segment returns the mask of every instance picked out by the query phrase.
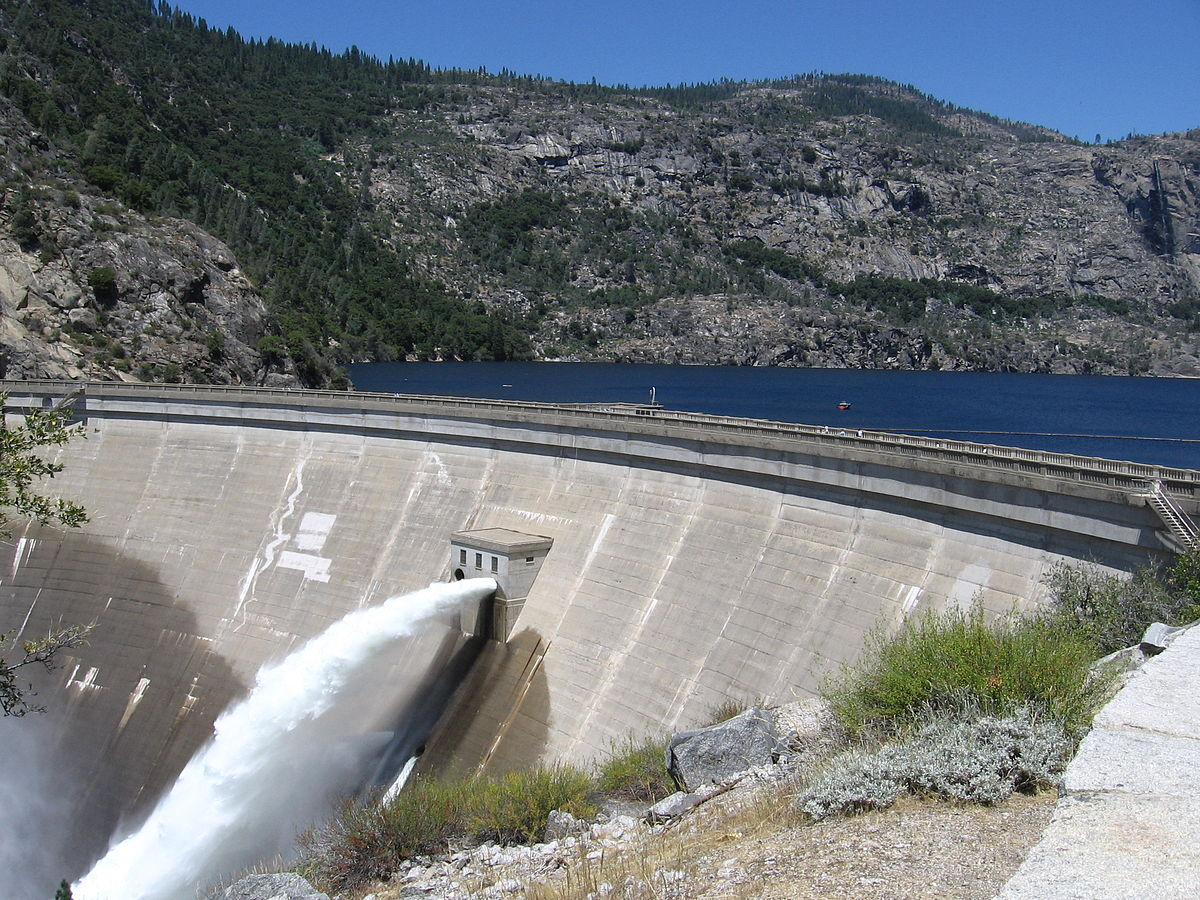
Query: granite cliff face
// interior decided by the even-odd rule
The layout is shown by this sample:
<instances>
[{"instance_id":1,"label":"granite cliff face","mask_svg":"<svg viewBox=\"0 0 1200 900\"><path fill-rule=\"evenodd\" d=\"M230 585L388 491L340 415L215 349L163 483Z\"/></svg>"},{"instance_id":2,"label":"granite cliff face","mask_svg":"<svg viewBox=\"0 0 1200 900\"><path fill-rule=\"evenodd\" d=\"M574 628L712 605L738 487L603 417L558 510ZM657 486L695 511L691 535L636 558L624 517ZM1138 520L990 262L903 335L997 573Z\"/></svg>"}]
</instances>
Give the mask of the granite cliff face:
<instances>
[{"instance_id":1,"label":"granite cliff face","mask_svg":"<svg viewBox=\"0 0 1200 900\"><path fill-rule=\"evenodd\" d=\"M475 87L441 103L392 114L390 139L358 148L375 199L394 224L394 240L416 248L430 272L486 304L536 318L535 339L544 355L643 361L1073 372L1200 373L1196 335L1179 311L1200 289L1200 133L1133 139L1105 146L1082 145L1053 132L942 107L894 84L854 86L880 114L824 115L819 84L748 86L698 106L679 109L651 96L568 99L529 87ZM919 317L868 306L837 286L870 276L963 283L1015 298L1050 298L1037 315L992 315L931 297ZM767 267L753 278L730 260L729 246L750 241L810 269ZM513 205L522 190L559 199L550 216ZM521 234L505 234L509 212Z\"/></svg>"},{"instance_id":2,"label":"granite cliff face","mask_svg":"<svg viewBox=\"0 0 1200 900\"><path fill-rule=\"evenodd\" d=\"M0 205L0 377L190 381L213 383L293 383L286 373L267 374L254 347L264 332L266 314L263 301L225 245L188 221L141 216L116 202L98 195L12 107L0 102L0 163L10 176ZM40 169L38 178L28 185L11 176L29 167L35 158Z\"/></svg>"}]
</instances>

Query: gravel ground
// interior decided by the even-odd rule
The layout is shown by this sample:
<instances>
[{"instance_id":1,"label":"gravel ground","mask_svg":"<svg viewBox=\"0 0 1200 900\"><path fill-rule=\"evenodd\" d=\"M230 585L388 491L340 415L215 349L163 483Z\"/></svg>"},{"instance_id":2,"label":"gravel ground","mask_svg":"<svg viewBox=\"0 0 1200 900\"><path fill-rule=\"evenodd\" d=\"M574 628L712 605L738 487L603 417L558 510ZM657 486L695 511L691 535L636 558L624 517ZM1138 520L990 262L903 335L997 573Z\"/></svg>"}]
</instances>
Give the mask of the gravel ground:
<instances>
[{"instance_id":1,"label":"gravel ground","mask_svg":"<svg viewBox=\"0 0 1200 900\"><path fill-rule=\"evenodd\" d=\"M799 900L803 898L860 898L864 900L899 900L903 898L938 898L942 900L990 900L1020 865L1027 851L1040 837L1054 810L1055 794L1048 792L1035 797L1015 796L993 808L911 799L901 800L892 809L809 825L782 825L757 836L729 842L724 859L712 858L690 873L690 898L734 897L767 900Z\"/></svg>"}]
</instances>

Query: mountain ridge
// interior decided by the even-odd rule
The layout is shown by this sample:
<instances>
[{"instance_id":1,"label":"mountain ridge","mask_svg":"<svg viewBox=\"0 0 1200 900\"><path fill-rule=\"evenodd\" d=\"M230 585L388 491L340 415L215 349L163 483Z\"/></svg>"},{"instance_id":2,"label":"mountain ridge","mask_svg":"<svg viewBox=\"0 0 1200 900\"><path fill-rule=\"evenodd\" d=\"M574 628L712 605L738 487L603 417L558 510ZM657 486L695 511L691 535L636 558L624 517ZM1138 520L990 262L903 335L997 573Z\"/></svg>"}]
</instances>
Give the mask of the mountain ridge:
<instances>
[{"instance_id":1,"label":"mountain ridge","mask_svg":"<svg viewBox=\"0 0 1200 900\"><path fill-rule=\"evenodd\" d=\"M8 160L0 219L0 264L16 287L3 291L8 369L12 374L345 385L341 362L412 358L514 358L1200 375L1200 130L1091 146L1042 128L969 111L873 76L806 75L783 80L632 89L433 69L417 60L379 62L353 48L342 54L217 30L166 3L101 0L84 8L57 0L26 0L0 16L0 115ZM212 259L189 258L187 279L165 291L173 308L153 319L146 304L157 283L114 249L111 229L158 229L157 268L170 268L171 245L196 226L211 234ZM38 276L49 266L48 281L73 281L70 303L36 302ZM46 223L73 216L74 257L46 235ZM100 297L91 282L98 270L109 294ZM245 279L230 294L228 271ZM254 310L230 324L230 309Z\"/></svg>"}]
</instances>

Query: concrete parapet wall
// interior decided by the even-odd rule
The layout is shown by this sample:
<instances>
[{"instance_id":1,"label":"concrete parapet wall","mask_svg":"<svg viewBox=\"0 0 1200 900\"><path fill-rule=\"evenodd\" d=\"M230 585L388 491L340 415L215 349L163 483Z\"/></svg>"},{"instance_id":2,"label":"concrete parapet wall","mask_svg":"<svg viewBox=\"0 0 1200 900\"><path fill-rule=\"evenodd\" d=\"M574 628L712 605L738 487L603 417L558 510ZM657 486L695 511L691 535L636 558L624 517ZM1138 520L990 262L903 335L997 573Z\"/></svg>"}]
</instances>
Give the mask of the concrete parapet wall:
<instances>
[{"instance_id":1,"label":"concrete parapet wall","mask_svg":"<svg viewBox=\"0 0 1200 900\"><path fill-rule=\"evenodd\" d=\"M1156 476L1193 512L1198 473L1049 455L1029 460L958 442L904 444L884 436L842 438L816 429L724 420L702 423L622 412L431 399L91 384L75 406L90 434L61 452L66 468L51 487L87 506L94 520L77 533L25 527L0 552L0 625L36 631L55 619L98 622L95 639L46 685L44 700L70 710L64 746L85 733L102 747L101 762L82 772L83 795L128 810L170 780L205 736L217 711L250 682L256 669L351 610L447 577L449 535L493 526L551 537L553 544L507 644L488 647L427 756L444 770L502 769L567 755L595 756L626 735L695 725L724 698L783 700L813 692L826 675L855 656L868 629L921 611L980 599L995 612L1039 601L1045 571L1058 560L1091 559L1120 570L1162 553L1161 524L1133 491ZM17 407L63 395L63 385L5 384Z\"/></svg>"}]
</instances>

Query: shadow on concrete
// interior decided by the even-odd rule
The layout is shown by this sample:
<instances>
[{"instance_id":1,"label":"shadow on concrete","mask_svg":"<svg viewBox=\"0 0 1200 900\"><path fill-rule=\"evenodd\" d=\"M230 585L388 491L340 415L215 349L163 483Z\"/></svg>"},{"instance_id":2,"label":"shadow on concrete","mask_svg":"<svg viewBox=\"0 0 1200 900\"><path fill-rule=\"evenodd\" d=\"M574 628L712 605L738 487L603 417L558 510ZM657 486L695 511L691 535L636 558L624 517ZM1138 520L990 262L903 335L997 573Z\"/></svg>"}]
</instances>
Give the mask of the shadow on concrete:
<instances>
[{"instance_id":1,"label":"shadow on concrete","mask_svg":"<svg viewBox=\"0 0 1200 900\"><path fill-rule=\"evenodd\" d=\"M196 618L166 587L152 568L124 556L117 548L84 532L30 528L21 539L0 544L0 628L32 637L64 624L96 622L88 645L63 654L61 669L35 674L36 700L48 713L4 722L0 737L7 775L16 773L8 746L25 745L19 771L27 778L27 802L41 814L21 817L13 845L34 847L27 861L41 864L28 869L31 896L49 897L61 878L76 879L107 849L110 839L136 825L211 733L214 720L245 688L226 661L197 630ZM51 783L52 797L41 788Z\"/></svg>"},{"instance_id":2,"label":"shadow on concrete","mask_svg":"<svg viewBox=\"0 0 1200 900\"><path fill-rule=\"evenodd\" d=\"M431 666L431 673L413 693L413 697L395 717L391 739L376 763L365 787L387 790L410 759L423 753L431 735L488 641L482 635L459 641L461 645L451 652L441 654Z\"/></svg>"},{"instance_id":3,"label":"shadow on concrete","mask_svg":"<svg viewBox=\"0 0 1200 900\"><path fill-rule=\"evenodd\" d=\"M527 768L542 755L547 746L550 728L550 696L542 661L549 645L533 629L525 629L509 637L508 643L487 642L432 735L417 768L419 774L436 777L455 778L467 777L478 772L496 773Z\"/></svg>"}]
</instances>

